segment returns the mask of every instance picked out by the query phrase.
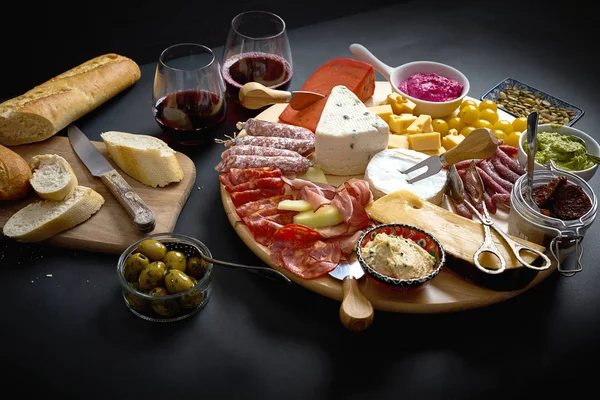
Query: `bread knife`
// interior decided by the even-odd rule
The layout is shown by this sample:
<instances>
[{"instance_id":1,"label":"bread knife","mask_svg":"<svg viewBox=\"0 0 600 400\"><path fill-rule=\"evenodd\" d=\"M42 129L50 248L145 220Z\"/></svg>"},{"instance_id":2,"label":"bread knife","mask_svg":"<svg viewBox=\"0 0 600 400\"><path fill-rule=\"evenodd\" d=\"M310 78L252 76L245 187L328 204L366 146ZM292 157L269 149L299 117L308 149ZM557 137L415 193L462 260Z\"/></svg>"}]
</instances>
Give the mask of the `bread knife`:
<instances>
[{"instance_id":1,"label":"bread knife","mask_svg":"<svg viewBox=\"0 0 600 400\"><path fill-rule=\"evenodd\" d=\"M125 209L133 218L133 223L136 229L144 233L150 232L155 229L156 222L154 214L142 199L118 172L114 168L79 128L72 124L68 128L68 136L71 144L77 155L93 176L100 177L102 181Z\"/></svg>"}]
</instances>

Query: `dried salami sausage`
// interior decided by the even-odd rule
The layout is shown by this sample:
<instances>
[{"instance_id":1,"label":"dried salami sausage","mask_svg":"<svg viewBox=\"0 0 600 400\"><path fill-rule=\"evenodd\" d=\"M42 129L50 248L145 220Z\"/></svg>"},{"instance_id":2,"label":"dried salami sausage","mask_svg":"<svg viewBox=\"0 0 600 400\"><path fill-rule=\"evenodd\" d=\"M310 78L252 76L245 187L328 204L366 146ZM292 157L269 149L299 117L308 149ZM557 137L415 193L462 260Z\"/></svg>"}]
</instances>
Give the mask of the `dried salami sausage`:
<instances>
[{"instance_id":1,"label":"dried salami sausage","mask_svg":"<svg viewBox=\"0 0 600 400\"><path fill-rule=\"evenodd\" d=\"M254 118L249 118L246 122L240 125L238 122L238 129L244 128L247 134L253 136L258 136L279 137L297 139L314 139L314 133L308 129L300 126L265 121Z\"/></svg>"},{"instance_id":2,"label":"dried salami sausage","mask_svg":"<svg viewBox=\"0 0 600 400\"><path fill-rule=\"evenodd\" d=\"M267 156L237 155L229 155L228 157L222 160L215 169L220 172L226 172L233 168L237 168L244 169L249 168L272 167L280 169L283 174L302 174L308 171L308 169L312 164L306 157L299 157L273 156L275 157Z\"/></svg>"},{"instance_id":3,"label":"dried salami sausage","mask_svg":"<svg viewBox=\"0 0 600 400\"><path fill-rule=\"evenodd\" d=\"M238 145L236 146L231 146L221 154L221 158L224 159L231 155L247 155L270 156L283 156L301 158L303 157L297 152L291 150L281 149L270 147L250 145Z\"/></svg>"},{"instance_id":4,"label":"dried salami sausage","mask_svg":"<svg viewBox=\"0 0 600 400\"><path fill-rule=\"evenodd\" d=\"M491 159L492 164L499 175L508 181L514 184L518 179L520 175L516 173L509 168L501 162L499 158L495 156L492 156Z\"/></svg>"},{"instance_id":5,"label":"dried salami sausage","mask_svg":"<svg viewBox=\"0 0 600 400\"><path fill-rule=\"evenodd\" d=\"M313 151L315 143L314 139L296 139L277 137L269 137L244 135L245 136L239 136L224 142L226 147L241 145L250 145L276 148L294 151L302 155L305 155Z\"/></svg>"},{"instance_id":6,"label":"dried salami sausage","mask_svg":"<svg viewBox=\"0 0 600 400\"><path fill-rule=\"evenodd\" d=\"M525 172L517 160L509 155L504 151L498 148L497 148L494 154L501 162L511 170L519 175L523 175Z\"/></svg>"}]
</instances>

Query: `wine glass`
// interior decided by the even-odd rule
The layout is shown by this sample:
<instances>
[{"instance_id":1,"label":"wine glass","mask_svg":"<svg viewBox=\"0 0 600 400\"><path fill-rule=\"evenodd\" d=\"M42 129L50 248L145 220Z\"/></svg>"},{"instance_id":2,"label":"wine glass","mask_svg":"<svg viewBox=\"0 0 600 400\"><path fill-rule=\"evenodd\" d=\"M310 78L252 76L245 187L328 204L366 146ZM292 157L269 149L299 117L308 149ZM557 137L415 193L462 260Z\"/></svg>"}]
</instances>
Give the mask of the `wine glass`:
<instances>
[{"instance_id":1,"label":"wine glass","mask_svg":"<svg viewBox=\"0 0 600 400\"><path fill-rule=\"evenodd\" d=\"M289 86L293 75L292 57L284 19L268 11L247 11L239 14L232 19L222 59L222 75L226 85L226 93L231 105L238 111L243 111L243 107L239 101L239 92L241 87L248 82L258 82L272 89L286 90Z\"/></svg>"},{"instance_id":2,"label":"wine glass","mask_svg":"<svg viewBox=\"0 0 600 400\"><path fill-rule=\"evenodd\" d=\"M160 55L155 74L153 89L153 104L152 109L154 117L166 136L164 141L186 145L195 145L208 142L217 128L224 120L226 115L225 86L221 75L220 66L213 51L208 47L200 44L190 43L179 43L166 48Z\"/></svg>"}]
</instances>

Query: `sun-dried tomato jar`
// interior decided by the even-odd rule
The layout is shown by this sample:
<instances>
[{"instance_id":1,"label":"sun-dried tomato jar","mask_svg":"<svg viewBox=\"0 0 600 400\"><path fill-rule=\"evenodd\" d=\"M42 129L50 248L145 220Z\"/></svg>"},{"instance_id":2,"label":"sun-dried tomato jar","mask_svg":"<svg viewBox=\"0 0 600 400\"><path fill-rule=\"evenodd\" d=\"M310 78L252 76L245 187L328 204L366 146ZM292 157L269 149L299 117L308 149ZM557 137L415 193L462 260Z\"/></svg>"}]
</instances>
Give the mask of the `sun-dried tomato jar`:
<instances>
[{"instance_id":1,"label":"sun-dried tomato jar","mask_svg":"<svg viewBox=\"0 0 600 400\"><path fill-rule=\"evenodd\" d=\"M592 205L590 209L578 219L570 220L563 220L545 215L539 212L531 206L527 195L528 191L527 174L521 176L515 183L511 195L511 207L509 215L508 232L510 234L544 246L549 249L556 262L558 271L567 276L571 276L582 270L581 259L583 252L583 241L585 233L595 220L597 212L597 199L593 190L586 181L571 173L561 170L551 169L549 170L536 170L533 179L533 185L534 189L546 184L558 176L565 176L568 182L579 185L590 199ZM560 265L572 253L576 253L576 267L567 269Z\"/></svg>"}]
</instances>

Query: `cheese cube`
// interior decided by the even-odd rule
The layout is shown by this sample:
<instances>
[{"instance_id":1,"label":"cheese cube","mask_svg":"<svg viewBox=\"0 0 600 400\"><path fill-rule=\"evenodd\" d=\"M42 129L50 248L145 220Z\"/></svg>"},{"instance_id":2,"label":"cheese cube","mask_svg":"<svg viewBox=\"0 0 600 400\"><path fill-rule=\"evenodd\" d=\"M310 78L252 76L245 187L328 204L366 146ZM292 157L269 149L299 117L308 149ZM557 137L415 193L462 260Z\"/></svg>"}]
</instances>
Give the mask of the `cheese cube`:
<instances>
[{"instance_id":1,"label":"cheese cube","mask_svg":"<svg viewBox=\"0 0 600 400\"><path fill-rule=\"evenodd\" d=\"M420 151L423 153L429 156L437 156L441 155L446 152L446 148L443 146L442 145L439 149L435 150L429 150L431 151L426 150Z\"/></svg>"},{"instance_id":2,"label":"cheese cube","mask_svg":"<svg viewBox=\"0 0 600 400\"><path fill-rule=\"evenodd\" d=\"M406 132L409 134L424 133L428 133L433 132L432 121L431 116L426 114L421 114L408 128L407 126Z\"/></svg>"},{"instance_id":3,"label":"cheese cube","mask_svg":"<svg viewBox=\"0 0 600 400\"><path fill-rule=\"evenodd\" d=\"M427 133L408 134L408 140L410 148L417 151L432 150L438 150L441 146L441 136L439 132L431 132Z\"/></svg>"},{"instance_id":4,"label":"cheese cube","mask_svg":"<svg viewBox=\"0 0 600 400\"><path fill-rule=\"evenodd\" d=\"M328 98L315 131L315 143L314 162L325 174L336 175L354 175L363 174L370 159L378 152L388 148L389 132L389 126L379 117L369 110L357 96L345 86L339 85L333 88Z\"/></svg>"},{"instance_id":5,"label":"cheese cube","mask_svg":"<svg viewBox=\"0 0 600 400\"><path fill-rule=\"evenodd\" d=\"M456 129L451 129L447 135L443 138L442 139L442 145L448 150L452 149L453 148L460 143L465 139L465 136L457 133ZM450 131L455 131L455 133L450 133Z\"/></svg>"},{"instance_id":6,"label":"cheese cube","mask_svg":"<svg viewBox=\"0 0 600 400\"><path fill-rule=\"evenodd\" d=\"M399 114L401 115L391 114L388 124L392 132L399 134L403 134L407 133L407 128L418 118L410 114Z\"/></svg>"},{"instance_id":7,"label":"cheese cube","mask_svg":"<svg viewBox=\"0 0 600 400\"><path fill-rule=\"evenodd\" d=\"M388 148L398 148L409 149L409 147L408 138L406 134L402 135L396 134L390 134L388 144Z\"/></svg>"},{"instance_id":8,"label":"cheese cube","mask_svg":"<svg viewBox=\"0 0 600 400\"><path fill-rule=\"evenodd\" d=\"M389 119L393 112L391 105L387 104L385 105L381 105L367 108L371 111L377 115L381 118L387 123L389 124Z\"/></svg>"},{"instance_id":9,"label":"cheese cube","mask_svg":"<svg viewBox=\"0 0 600 400\"><path fill-rule=\"evenodd\" d=\"M394 93L389 94L384 102L380 103L381 106L383 103L391 105L394 114L399 115L403 113L407 113L412 114L416 106L416 104L404 97L399 94L394 92Z\"/></svg>"}]
</instances>

